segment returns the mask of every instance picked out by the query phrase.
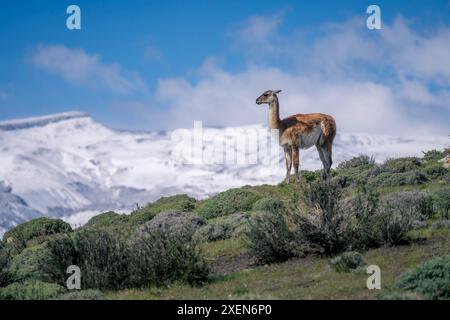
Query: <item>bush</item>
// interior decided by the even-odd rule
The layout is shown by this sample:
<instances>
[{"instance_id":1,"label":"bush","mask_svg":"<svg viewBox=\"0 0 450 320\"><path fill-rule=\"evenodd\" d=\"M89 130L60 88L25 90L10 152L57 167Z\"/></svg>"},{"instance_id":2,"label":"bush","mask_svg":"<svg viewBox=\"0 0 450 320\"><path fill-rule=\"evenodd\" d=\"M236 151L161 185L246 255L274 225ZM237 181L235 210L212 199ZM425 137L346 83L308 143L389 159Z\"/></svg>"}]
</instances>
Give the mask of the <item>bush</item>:
<instances>
[{"instance_id":1,"label":"bush","mask_svg":"<svg viewBox=\"0 0 450 320\"><path fill-rule=\"evenodd\" d=\"M311 251L325 255L330 256L344 251L351 247L353 234L350 222L350 213L341 209L340 202L342 195L342 190L338 187L329 182L312 183L304 189L304 195L305 201L310 207L306 213L302 214L295 214L293 217L296 228L295 233L296 241L300 243Z\"/></svg>"},{"instance_id":2,"label":"bush","mask_svg":"<svg viewBox=\"0 0 450 320\"><path fill-rule=\"evenodd\" d=\"M0 287L2 287L6 286L12 282L12 277L10 273L7 269L9 265L10 261L10 255L8 250L5 245L1 240L0 242Z\"/></svg>"},{"instance_id":3,"label":"bush","mask_svg":"<svg viewBox=\"0 0 450 320\"><path fill-rule=\"evenodd\" d=\"M414 213L405 209L392 207L388 205L383 205L380 209L379 213L377 213L374 226L378 232L382 244L386 246L393 246L405 244L410 241L409 231L413 230Z\"/></svg>"},{"instance_id":4,"label":"bush","mask_svg":"<svg viewBox=\"0 0 450 320\"><path fill-rule=\"evenodd\" d=\"M420 220L425 220L429 219L433 216L434 212L433 203L433 199L431 195L426 192L408 191L404 192L395 192L388 194L385 198L385 200L389 206L396 209L401 211L405 214L411 215L415 217Z\"/></svg>"},{"instance_id":5,"label":"bush","mask_svg":"<svg viewBox=\"0 0 450 320\"><path fill-rule=\"evenodd\" d=\"M345 252L342 254L330 260L331 265L334 266L335 270L338 272L346 272L344 273L352 272L363 266L364 264L363 258L361 254L357 252L351 251L349 252Z\"/></svg>"},{"instance_id":6,"label":"bush","mask_svg":"<svg viewBox=\"0 0 450 320\"><path fill-rule=\"evenodd\" d=\"M371 179L371 183L377 186L388 187L408 185L417 185L425 183L428 179L424 174L417 170L413 171L397 173L384 172Z\"/></svg>"},{"instance_id":7,"label":"bush","mask_svg":"<svg viewBox=\"0 0 450 320\"><path fill-rule=\"evenodd\" d=\"M102 213L93 217L85 224L83 228L90 228L88 227L97 228L106 228L111 226L115 224L119 224L127 220L127 216L110 211L108 212Z\"/></svg>"},{"instance_id":8,"label":"bush","mask_svg":"<svg viewBox=\"0 0 450 320\"><path fill-rule=\"evenodd\" d=\"M352 159L342 162L337 166L337 170L342 170L354 168L367 169L372 167L375 165L375 161L373 157L370 157L366 155L361 155L357 157L353 157Z\"/></svg>"},{"instance_id":9,"label":"bush","mask_svg":"<svg viewBox=\"0 0 450 320\"><path fill-rule=\"evenodd\" d=\"M0 289L0 300L48 300L56 297L60 295L66 291L62 286L53 283L49 283L38 281L29 281L24 283L15 283L11 284L6 287Z\"/></svg>"},{"instance_id":10,"label":"bush","mask_svg":"<svg viewBox=\"0 0 450 320\"><path fill-rule=\"evenodd\" d=\"M432 150L424 152L422 153L424 154L423 159L426 161L437 161L443 159L447 155L450 153L450 149L446 149L442 151L436 150Z\"/></svg>"},{"instance_id":11,"label":"bush","mask_svg":"<svg viewBox=\"0 0 450 320\"><path fill-rule=\"evenodd\" d=\"M181 281L186 282L192 285L200 285L207 281L210 270L202 256L200 250L200 241L194 237L194 230L190 225L186 224L183 228L169 230L152 228L145 232L141 230L131 244L130 279L130 284L139 287L153 285L166 285L174 281Z\"/></svg>"},{"instance_id":12,"label":"bush","mask_svg":"<svg viewBox=\"0 0 450 320\"><path fill-rule=\"evenodd\" d=\"M276 213L284 208L283 202L277 198L270 197L266 197L259 200L254 203L252 209L254 211L265 211L272 212Z\"/></svg>"},{"instance_id":13,"label":"bush","mask_svg":"<svg viewBox=\"0 0 450 320\"><path fill-rule=\"evenodd\" d=\"M201 238L210 241L225 240L233 237L237 237L245 233L248 229L248 222L251 220L252 216L250 213L237 213L228 216L220 217L208 220L208 224L200 228L197 233Z\"/></svg>"},{"instance_id":14,"label":"bush","mask_svg":"<svg viewBox=\"0 0 450 320\"><path fill-rule=\"evenodd\" d=\"M448 174L449 170L445 168L440 164L433 164L422 169L421 172L430 180L438 179Z\"/></svg>"},{"instance_id":15,"label":"bush","mask_svg":"<svg viewBox=\"0 0 450 320\"><path fill-rule=\"evenodd\" d=\"M419 158L413 157L406 157L404 158L389 159L384 163L384 167L389 171L395 173L404 173L410 171L417 170L420 166L421 168L421 162Z\"/></svg>"},{"instance_id":16,"label":"bush","mask_svg":"<svg viewBox=\"0 0 450 320\"><path fill-rule=\"evenodd\" d=\"M55 300L107 300L106 296L100 291L98 290L94 290L91 289L87 290L74 290L64 294L56 297Z\"/></svg>"},{"instance_id":17,"label":"bush","mask_svg":"<svg viewBox=\"0 0 450 320\"><path fill-rule=\"evenodd\" d=\"M437 212L439 212L442 218L447 219L449 218L450 202L450 187L445 187L434 192L432 198L433 196L433 200L434 206Z\"/></svg>"},{"instance_id":18,"label":"bush","mask_svg":"<svg viewBox=\"0 0 450 320\"><path fill-rule=\"evenodd\" d=\"M45 245L41 243L41 245L34 246L29 248L25 248L20 254L14 256L10 264L9 271L15 282L23 282L29 280L38 280L46 282L50 281L49 275L47 275L43 269L43 264L49 257L49 251Z\"/></svg>"},{"instance_id":19,"label":"bush","mask_svg":"<svg viewBox=\"0 0 450 320\"><path fill-rule=\"evenodd\" d=\"M357 157L355 157L338 165L337 170L338 175L337 177L342 187L344 187L351 184L355 184L366 181L368 177L373 174L373 170L377 167L373 158L364 155Z\"/></svg>"},{"instance_id":20,"label":"bush","mask_svg":"<svg viewBox=\"0 0 450 320\"><path fill-rule=\"evenodd\" d=\"M405 290L411 290L429 299L450 299L450 255L442 257L436 257L431 260L421 264L415 268L401 275L396 285L399 288Z\"/></svg>"},{"instance_id":21,"label":"bush","mask_svg":"<svg viewBox=\"0 0 450 320\"><path fill-rule=\"evenodd\" d=\"M247 187L237 189L230 189L202 202L197 208L197 212L203 216L207 219L226 215L234 213L241 211L241 212L250 211L252 208L253 204L262 197Z\"/></svg>"},{"instance_id":22,"label":"bush","mask_svg":"<svg viewBox=\"0 0 450 320\"><path fill-rule=\"evenodd\" d=\"M131 213L129 217L129 221L135 225L144 223L150 220L160 212L172 210L173 211L190 212L194 210L196 205L196 200L190 197L185 194L181 194L168 197L163 197L154 202L149 204L143 208L139 208Z\"/></svg>"},{"instance_id":23,"label":"bush","mask_svg":"<svg viewBox=\"0 0 450 320\"><path fill-rule=\"evenodd\" d=\"M26 246L27 242L33 239L38 238L44 238L41 242L47 240L47 236L56 234L61 233L67 233L72 231L71 226L67 223L59 219L54 219L42 217L40 218L34 219L19 225L11 229L5 233L3 238L5 241L10 238L12 238L12 241L17 241L22 248Z\"/></svg>"},{"instance_id":24,"label":"bush","mask_svg":"<svg viewBox=\"0 0 450 320\"><path fill-rule=\"evenodd\" d=\"M47 245L49 250L50 258L46 260L44 267L45 272L51 276L52 280L60 284L64 285L67 277L66 270L71 265L76 265L81 269L82 275L82 285L83 289L95 288L98 289L113 289L122 288L128 278L128 265L129 253L125 242L103 230L82 230L70 236L63 237L49 241Z\"/></svg>"},{"instance_id":25,"label":"bush","mask_svg":"<svg viewBox=\"0 0 450 320\"><path fill-rule=\"evenodd\" d=\"M264 264L283 262L299 253L296 249L294 236L289 229L283 214L270 212L266 212L256 217L250 224L248 232L246 234L248 241L248 251L259 263Z\"/></svg>"}]
</instances>

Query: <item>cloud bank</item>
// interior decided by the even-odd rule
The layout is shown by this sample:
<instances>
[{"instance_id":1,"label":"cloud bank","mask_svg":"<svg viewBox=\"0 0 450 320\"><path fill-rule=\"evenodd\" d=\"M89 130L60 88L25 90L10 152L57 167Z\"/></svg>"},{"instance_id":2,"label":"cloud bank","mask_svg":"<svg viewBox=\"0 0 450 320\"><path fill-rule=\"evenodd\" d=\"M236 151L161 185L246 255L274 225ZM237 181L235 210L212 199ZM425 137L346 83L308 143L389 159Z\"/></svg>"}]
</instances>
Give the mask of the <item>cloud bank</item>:
<instances>
[{"instance_id":1,"label":"cloud bank","mask_svg":"<svg viewBox=\"0 0 450 320\"><path fill-rule=\"evenodd\" d=\"M165 106L166 121L163 125L167 127L191 127L194 120L202 120L209 126L233 126L267 121L267 109L255 105L255 98L265 89L282 89L280 100L282 117L297 113L322 112L334 115L338 124L338 130L357 132L384 133L399 135L449 134L448 125L450 118L450 28L444 27L422 33L414 30L407 21L399 17L390 25L384 24L382 30L367 30L364 19L352 19L338 25L326 25L313 30L294 30L288 34L281 34L278 30L283 21L284 14L279 13L269 17L255 16L246 20L234 34L232 48L237 48L246 61L245 66L238 72L231 72L215 61L224 59L208 58L197 71L198 77L193 81L183 77L159 79L155 96L156 102Z\"/></svg>"},{"instance_id":2,"label":"cloud bank","mask_svg":"<svg viewBox=\"0 0 450 320\"><path fill-rule=\"evenodd\" d=\"M145 82L136 74L129 76L125 76L118 63L108 64L104 63L99 55L86 53L83 49L74 49L59 45L39 45L30 58L31 62L38 68L58 76L70 83L80 85L96 88L97 87L105 88L115 93L124 94L129 94L146 90Z\"/></svg>"}]
</instances>

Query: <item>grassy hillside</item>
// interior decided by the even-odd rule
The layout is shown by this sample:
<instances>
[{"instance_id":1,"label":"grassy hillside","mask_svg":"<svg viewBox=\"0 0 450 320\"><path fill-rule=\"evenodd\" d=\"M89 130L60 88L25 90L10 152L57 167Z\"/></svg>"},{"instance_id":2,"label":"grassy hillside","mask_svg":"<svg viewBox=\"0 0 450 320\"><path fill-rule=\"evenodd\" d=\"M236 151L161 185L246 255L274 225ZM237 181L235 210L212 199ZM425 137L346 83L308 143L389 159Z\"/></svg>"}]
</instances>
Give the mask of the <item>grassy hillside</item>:
<instances>
[{"instance_id":1,"label":"grassy hillside","mask_svg":"<svg viewBox=\"0 0 450 320\"><path fill-rule=\"evenodd\" d=\"M397 158L378 165L370 157L360 156L340 164L332 173L331 182L320 182L320 172L303 171L301 185L289 184L250 186L228 190L201 202L186 195L165 197L137 209L128 216L110 212L97 215L81 228L74 230L60 220L43 218L32 220L8 231L0 244L0 299L213 299L217 298L320 299L450 299L450 224L449 220L450 196L450 171L440 160L449 155L449 150L426 152L422 158ZM66 269L71 264L79 265L82 273L82 290L74 292L65 289ZM374 264L381 268L382 290L367 290L365 267Z\"/></svg>"}]
</instances>

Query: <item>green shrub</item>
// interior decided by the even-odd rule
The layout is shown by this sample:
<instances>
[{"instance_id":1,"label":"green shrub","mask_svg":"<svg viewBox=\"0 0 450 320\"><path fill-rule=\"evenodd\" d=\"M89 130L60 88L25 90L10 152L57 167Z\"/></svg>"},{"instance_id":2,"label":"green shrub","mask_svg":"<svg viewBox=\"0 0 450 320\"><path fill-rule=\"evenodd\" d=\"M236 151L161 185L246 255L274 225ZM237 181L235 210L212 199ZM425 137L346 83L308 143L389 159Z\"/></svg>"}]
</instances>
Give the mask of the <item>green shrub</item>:
<instances>
[{"instance_id":1,"label":"green shrub","mask_svg":"<svg viewBox=\"0 0 450 320\"><path fill-rule=\"evenodd\" d=\"M252 210L252 205L262 197L247 187L236 189L231 189L221 193L213 197L203 201L197 208L197 212L203 216L207 219L226 215L238 212L243 212Z\"/></svg>"},{"instance_id":2,"label":"green shrub","mask_svg":"<svg viewBox=\"0 0 450 320\"><path fill-rule=\"evenodd\" d=\"M266 197L259 200L254 203L252 209L254 211L267 211L276 213L284 208L284 205L282 201L277 198L270 197Z\"/></svg>"},{"instance_id":3,"label":"green shrub","mask_svg":"<svg viewBox=\"0 0 450 320\"><path fill-rule=\"evenodd\" d=\"M200 285L207 281L210 270L201 253L200 248L201 241L194 237L194 230L190 225L186 224L184 228L168 230L160 229L150 229L146 232L140 231L132 242L130 248L131 252L130 267L131 272L130 277L130 284L136 287L154 285L163 286L175 281L187 282L192 285Z\"/></svg>"},{"instance_id":4,"label":"green shrub","mask_svg":"<svg viewBox=\"0 0 450 320\"><path fill-rule=\"evenodd\" d=\"M373 158L363 155L361 156L355 157L338 165L337 170L336 169L338 175L336 178L339 182L342 187L353 184L357 184L363 182L367 180L369 176L374 175L374 171L377 167Z\"/></svg>"},{"instance_id":5,"label":"green shrub","mask_svg":"<svg viewBox=\"0 0 450 320\"><path fill-rule=\"evenodd\" d=\"M296 242L307 248L313 252L329 256L345 251L351 247L352 229L350 222L350 212L342 210L340 202L342 195L342 191L340 187L336 186L329 182L319 182L312 183L304 189L304 195L305 201L309 208L306 212L298 212L292 216L295 224L295 234Z\"/></svg>"},{"instance_id":6,"label":"green shrub","mask_svg":"<svg viewBox=\"0 0 450 320\"><path fill-rule=\"evenodd\" d=\"M356 196L347 200L347 204L341 209L348 213L347 216L349 220L349 224L352 225L350 233L352 234L349 238L351 242L349 248L365 250L379 246L380 242L379 229L375 228L379 209L379 201L380 197L378 192L372 187L366 184L362 184L358 186Z\"/></svg>"},{"instance_id":7,"label":"green shrub","mask_svg":"<svg viewBox=\"0 0 450 320\"><path fill-rule=\"evenodd\" d=\"M23 283L14 283L0 289L0 300L48 300L56 297L60 295L65 292L65 289L61 286L54 283L48 283L34 280Z\"/></svg>"},{"instance_id":8,"label":"green shrub","mask_svg":"<svg viewBox=\"0 0 450 320\"><path fill-rule=\"evenodd\" d=\"M361 155L357 157L353 157L352 159L342 162L337 166L337 170L343 170L355 168L366 169L373 167L375 164L375 159L366 155Z\"/></svg>"},{"instance_id":9,"label":"green shrub","mask_svg":"<svg viewBox=\"0 0 450 320\"><path fill-rule=\"evenodd\" d=\"M127 216L110 211L108 212L102 213L91 218L84 226L84 228L90 228L88 227L99 228L106 228L111 226L112 225L121 223L127 220Z\"/></svg>"},{"instance_id":10,"label":"green shrub","mask_svg":"<svg viewBox=\"0 0 450 320\"><path fill-rule=\"evenodd\" d=\"M107 300L106 296L100 291L98 290L94 290L91 289L87 290L73 290L69 292L62 295L56 297L55 299L58 300Z\"/></svg>"},{"instance_id":11,"label":"green shrub","mask_svg":"<svg viewBox=\"0 0 450 320\"><path fill-rule=\"evenodd\" d=\"M408 211L408 209L392 207L388 205L383 205L380 209L376 216L374 227L378 231L381 243L386 246L393 246L405 244L411 241L409 233L413 228L414 216L414 212Z\"/></svg>"},{"instance_id":12,"label":"green shrub","mask_svg":"<svg viewBox=\"0 0 450 320\"><path fill-rule=\"evenodd\" d=\"M449 218L450 202L450 187L445 187L434 192L432 198L433 196L433 200L434 206L437 212L439 212L442 218L447 219Z\"/></svg>"},{"instance_id":13,"label":"green shrub","mask_svg":"<svg viewBox=\"0 0 450 320\"><path fill-rule=\"evenodd\" d=\"M416 170L421 167L421 161L419 158L413 157L404 157L406 158L402 158L390 159L385 162L384 165L387 170L394 173L403 173Z\"/></svg>"},{"instance_id":14,"label":"green shrub","mask_svg":"<svg viewBox=\"0 0 450 320\"><path fill-rule=\"evenodd\" d=\"M424 154L423 159L426 161L437 161L442 159L449 154L450 154L450 149L446 149L442 151L436 150L432 150L424 152L422 153Z\"/></svg>"},{"instance_id":15,"label":"green shrub","mask_svg":"<svg viewBox=\"0 0 450 320\"><path fill-rule=\"evenodd\" d=\"M76 232L72 235L52 240L47 243L50 256L43 267L46 273L50 275L53 281L64 285L67 277L66 270L71 265L75 265L79 267L82 273L82 289L88 289L92 288L99 289L113 289L122 288L129 276L128 269L128 264L129 252L125 241L118 238L103 230L91 230L87 229Z\"/></svg>"},{"instance_id":16,"label":"green shrub","mask_svg":"<svg viewBox=\"0 0 450 320\"><path fill-rule=\"evenodd\" d=\"M190 212L194 210L196 205L196 200L190 197L185 194L181 194L168 197L163 197L154 202L149 204L142 208L139 208L131 213L128 219L131 223L135 224L142 224L152 219L156 215L161 212L165 211L174 210L172 211Z\"/></svg>"},{"instance_id":17,"label":"green shrub","mask_svg":"<svg viewBox=\"0 0 450 320\"><path fill-rule=\"evenodd\" d=\"M47 240L47 236L56 234L61 233L67 233L73 231L70 225L62 220L43 217L41 218L34 219L19 225L11 229L5 233L3 238L5 241L10 238L19 243L22 248L26 246L27 242L33 239L39 238L43 238L41 242Z\"/></svg>"},{"instance_id":18,"label":"green shrub","mask_svg":"<svg viewBox=\"0 0 450 320\"><path fill-rule=\"evenodd\" d=\"M234 237L238 237L245 233L248 229L248 224L249 222L255 214L247 213L237 213L226 216L210 219L207 224L199 229L197 233L202 239L209 241L225 240Z\"/></svg>"},{"instance_id":19,"label":"green shrub","mask_svg":"<svg viewBox=\"0 0 450 320\"><path fill-rule=\"evenodd\" d=\"M330 264L334 267L337 272L344 272L346 273L355 271L362 267L364 264L363 258L361 254L357 252L353 251L349 251L351 252L345 252L342 254L330 260Z\"/></svg>"},{"instance_id":20,"label":"green shrub","mask_svg":"<svg viewBox=\"0 0 450 320\"><path fill-rule=\"evenodd\" d=\"M10 264L9 271L15 282L23 282L29 280L38 280L46 282L50 282L49 275L46 274L43 268L43 264L49 257L49 251L45 244L41 244L33 247L26 248L19 254L13 257Z\"/></svg>"},{"instance_id":21,"label":"green shrub","mask_svg":"<svg viewBox=\"0 0 450 320\"><path fill-rule=\"evenodd\" d=\"M385 200L390 207L394 208L403 212L403 214L406 214L414 216L419 220L425 220L429 219L433 216L434 212L433 203L433 198L428 192L408 191L403 192L395 192L388 194L385 198Z\"/></svg>"},{"instance_id":22,"label":"green shrub","mask_svg":"<svg viewBox=\"0 0 450 320\"><path fill-rule=\"evenodd\" d=\"M450 255L440 257L436 257L431 260L421 264L409 271L401 275L396 285L400 289L413 291L429 299L450 299Z\"/></svg>"},{"instance_id":23,"label":"green shrub","mask_svg":"<svg viewBox=\"0 0 450 320\"><path fill-rule=\"evenodd\" d=\"M449 171L448 169L442 166L442 164L432 164L422 169L421 172L430 180L438 179L445 176Z\"/></svg>"},{"instance_id":24,"label":"green shrub","mask_svg":"<svg viewBox=\"0 0 450 320\"><path fill-rule=\"evenodd\" d=\"M284 215L280 213L268 212L264 212L264 213L256 217L250 224L248 232L246 234L248 241L248 251L259 263L264 264L283 262L299 253L296 249L294 235L289 229Z\"/></svg>"},{"instance_id":25,"label":"green shrub","mask_svg":"<svg viewBox=\"0 0 450 320\"><path fill-rule=\"evenodd\" d=\"M376 186L388 187L408 185L417 185L422 184L428 181L427 177L424 174L417 170L413 171L396 173L384 172L370 179L371 183Z\"/></svg>"},{"instance_id":26,"label":"green shrub","mask_svg":"<svg viewBox=\"0 0 450 320\"><path fill-rule=\"evenodd\" d=\"M7 268L8 268L11 258L10 254L7 247L5 245L1 240L0 242L0 287L2 287L6 286L12 282L12 277L10 273Z\"/></svg>"}]
</instances>

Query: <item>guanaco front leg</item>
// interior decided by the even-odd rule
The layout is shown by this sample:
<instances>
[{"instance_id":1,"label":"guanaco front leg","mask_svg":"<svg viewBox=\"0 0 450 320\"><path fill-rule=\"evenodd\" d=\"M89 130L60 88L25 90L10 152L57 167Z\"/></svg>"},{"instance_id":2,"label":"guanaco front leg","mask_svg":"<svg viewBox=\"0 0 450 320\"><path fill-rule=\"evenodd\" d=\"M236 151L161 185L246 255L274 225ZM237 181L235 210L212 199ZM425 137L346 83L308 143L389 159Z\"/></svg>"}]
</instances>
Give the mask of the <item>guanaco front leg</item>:
<instances>
[{"instance_id":1,"label":"guanaco front leg","mask_svg":"<svg viewBox=\"0 0 450 320\"><path fill-rule=\"evenodd\" d=\"M285 148L285 153L286 171L286 175L285 182L288 183L289 183L290 179L290 173L292 166L292 152L291 148Z\"/></svg>"},{"instance_id":2,"label":"guanaco front leg","mask_svg":"<svg viewBox=\"0 0 450 320\"><path fill-rule=\"evenodd\" d=\"M299 148L296 146L292 146L292 154L294 170L294 175L295 173L294 180L297 184L298 183L300 182L299 169Z\"/></svg>"}]
</instances>

